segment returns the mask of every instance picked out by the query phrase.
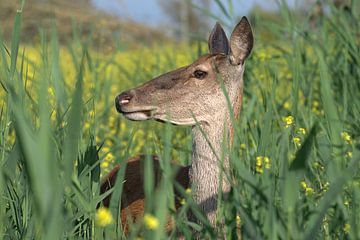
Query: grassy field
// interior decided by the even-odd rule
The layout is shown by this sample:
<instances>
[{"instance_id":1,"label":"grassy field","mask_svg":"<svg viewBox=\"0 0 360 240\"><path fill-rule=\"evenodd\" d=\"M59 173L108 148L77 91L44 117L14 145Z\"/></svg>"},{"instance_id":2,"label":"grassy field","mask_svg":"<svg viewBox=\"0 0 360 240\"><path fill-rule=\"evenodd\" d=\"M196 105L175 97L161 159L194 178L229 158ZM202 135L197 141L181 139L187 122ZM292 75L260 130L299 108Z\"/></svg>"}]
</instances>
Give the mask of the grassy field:
<instances>
[{"instance_id":1,"label":"grassy field","mask_svg":"<svg viewBox=\"0 0 360 240\"><path fill-rule=\"evenodd\" d=\"M1 40L0 55L0 235L2 239L116 239L124 237L119 225L118 197L121 193L121 179L117 183L109 210L95 208L104 196L99 195L100 179L117 163L124 163L128 157L141 153L158 154L164 164L175 158L182 164L188 164L191 158L191 142L190 129L152 122L133 123L120 116L114 108L114 98L118 93L165 72L190 63L208 50L206 44L175 44L129 47L121 43L103 52L92 47L91 38L80 39L74 28L74 35L68 45L59 45L57 30L39 36L39 43L22 45L21 35L22 11L18 11L14 23L11 43ZM330 5L328 13L310 24L309 17L300 17L282 5L278 18L273 21L262 21L260 16L253 16L256 37L255 47L246 67L244 99L240 121L236 123L234 147L226 152L230 155L232 174L232 191L229 198L220 204L220 216L226 221L225 232L230 240L235 237L237 225L241 225L243 239L360 239L360 148L360 22L357 1L352 1L350 9L337 9ZM201 225L186 220L186 213L191 207L196 213L196 207L191 200L191 193L185 193L182 210L174 214L172 201L173 191L169 177L174 169L164 168L163 180L157 190L153 191L151 174L145 170L146 217L138 223L132 225L129 239L162 239L167 237L162 227L168 214L176 221L176 228L169 237L176 238L176 231L191 240L194 228L203 238L214 238L217 233L204 219ZM230 8L224 8L223 23L231 29L236 20Z\"/></svg>"}]
</instances>

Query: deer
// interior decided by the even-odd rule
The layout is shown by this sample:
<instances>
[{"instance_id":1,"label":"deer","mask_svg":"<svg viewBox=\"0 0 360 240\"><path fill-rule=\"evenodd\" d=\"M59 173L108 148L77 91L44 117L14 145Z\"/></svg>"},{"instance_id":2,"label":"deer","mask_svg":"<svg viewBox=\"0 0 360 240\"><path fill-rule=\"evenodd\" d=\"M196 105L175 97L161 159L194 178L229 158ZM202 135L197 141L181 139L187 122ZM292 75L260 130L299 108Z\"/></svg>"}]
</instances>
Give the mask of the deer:
<instances>
[{"instance_id":1,"label":"deer","mask_svg":"<svg viewBox=\"0 0 360 240\"><path fill-rule=\"evenodd\" d=\"M253 48L254 40L251 26L246 16L242 18L233 30L229 41L220 23L216 23L208 38L209 53L202 56L189 65L169 72L159 76L139 86L121 93L115 98L115 104L116 110L129 120L136 121L151 120L192 127L192 160L189 166L180 167L175 179L183 188L192 188L192 196L194 201L207 218L212 226L216 226L217 202L219 192L229 193L231 186L228 178L224 176L230 175L229 156L224 156L220 163L219 155L225 139L230 147L233 141L234 128L230 113L229 100L235 117L239 119L243 95L243 78L245 67L245 61L249 56ZM121 221L124 228L129 216L135 221L142 216L144 209L144 198L141 161L145 160L143 156L128 159L123 186L121 213ZM121 166L116 166L103 181L101 188L102 194L114 186L117 174ZM160 169L157 157L152 157L155 175ZM105 206L109 205L109 197L102 202ZM171 229L171 222L166 226ZM189 214L190 219L195 218ZM178 201L175 207L179 207ZM223 176L220 181L221 172ZM226 90L228 101L225 95Z\"/></svg>"}]
</instances>

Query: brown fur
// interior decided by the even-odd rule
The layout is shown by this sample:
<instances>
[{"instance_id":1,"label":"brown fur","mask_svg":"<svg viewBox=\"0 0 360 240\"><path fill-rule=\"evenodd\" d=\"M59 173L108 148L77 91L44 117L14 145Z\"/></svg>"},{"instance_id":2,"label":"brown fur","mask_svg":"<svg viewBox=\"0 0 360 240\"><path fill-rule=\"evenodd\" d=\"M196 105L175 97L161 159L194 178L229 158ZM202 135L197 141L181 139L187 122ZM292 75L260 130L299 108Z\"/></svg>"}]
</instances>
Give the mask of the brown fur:
<instances>
[{"instance_id":1,"label":"brown fur","mask_svg":"<svg viewBox=\"0 0 360 240\"><path fill-rule=\"evenodd\" d=\"M122 226L126 234L128 231L128 222L136 222L139 218L143 216L145 199L143 185L144 187L143 178L143 161L148 160L145 155L140 155L142 156L133 157L129 159L126 167L123 186L121 206L121 220ZM105 177L101 185L100 193L104 193L113 187L115 184L118 173L121 167L120 165L116 165L112 171ZM176 181L185 189L189 187L189 178L188 174L189 166L179 168L176 178ZM151 160L153 161L155 181L155 185L157 185L160 179L160 175L161 175L159 162L157 156L152 156ZM179 199L182 198L179 192L175 190L175 207L179 209L180 205ZM104 199L102 203L104 207L109 207L111 198L111 195L110 195ZM166 230L170 231L172 227L172 223L169 219L166 225Z\"/></svg>"}]
</instances>

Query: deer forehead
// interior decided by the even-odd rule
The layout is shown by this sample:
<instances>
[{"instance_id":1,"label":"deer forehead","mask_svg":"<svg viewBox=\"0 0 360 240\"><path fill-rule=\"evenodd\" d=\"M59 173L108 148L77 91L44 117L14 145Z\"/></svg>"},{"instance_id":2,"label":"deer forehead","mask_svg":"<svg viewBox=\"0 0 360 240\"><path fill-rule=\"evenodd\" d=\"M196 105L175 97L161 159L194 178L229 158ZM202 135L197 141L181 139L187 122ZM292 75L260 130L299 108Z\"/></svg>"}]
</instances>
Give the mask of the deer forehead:
<instances>
[{"instance_id":1,"label":"deer forehead","mask_svg":"<svg viewBox=\"0 0 360 240\"><path fill-rule=\"evenodd\" d=\"M208 71L215 70L214 67L221 63L224 58L226 58L226 56L222 54L207 54L201 57L192 64L190 66L194 67L196 69L204 71Z\"/></svg>"}]
</instances>

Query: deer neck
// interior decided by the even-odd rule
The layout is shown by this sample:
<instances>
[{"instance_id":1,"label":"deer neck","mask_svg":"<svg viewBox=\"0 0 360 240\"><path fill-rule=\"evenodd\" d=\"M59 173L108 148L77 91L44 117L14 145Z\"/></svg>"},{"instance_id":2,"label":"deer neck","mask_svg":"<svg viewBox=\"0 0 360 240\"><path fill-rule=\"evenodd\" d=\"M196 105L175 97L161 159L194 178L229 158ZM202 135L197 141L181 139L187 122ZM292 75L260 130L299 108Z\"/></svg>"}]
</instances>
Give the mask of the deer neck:
<instances>
[{"instance_id":1,"label":"deer neck","mask_svg":"<svg viewBox=\"0 0 360 240\"><path fill-rule=\"evenodd\" d=\"M211 223L215 224L216 217L217 201L220 192L225 194L229 192L230 188L230 184L228 180L229 176L230 176L228 150L232 144L233 132L233 127L228 107L225 107L226 111L214 114L211 121L194 126L192 130L193 138L193 145L192 164L189 171L190 181L193 191L194 200L207 216ZM239 116L242 99L242 77L239 81L239 85L234 92L229 92L230 101L232 101L235 118Z\"/></svg>"}]
</instances>

